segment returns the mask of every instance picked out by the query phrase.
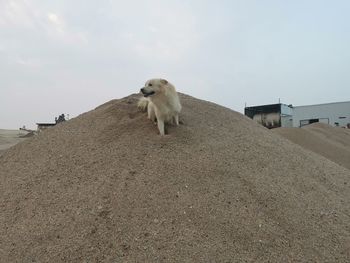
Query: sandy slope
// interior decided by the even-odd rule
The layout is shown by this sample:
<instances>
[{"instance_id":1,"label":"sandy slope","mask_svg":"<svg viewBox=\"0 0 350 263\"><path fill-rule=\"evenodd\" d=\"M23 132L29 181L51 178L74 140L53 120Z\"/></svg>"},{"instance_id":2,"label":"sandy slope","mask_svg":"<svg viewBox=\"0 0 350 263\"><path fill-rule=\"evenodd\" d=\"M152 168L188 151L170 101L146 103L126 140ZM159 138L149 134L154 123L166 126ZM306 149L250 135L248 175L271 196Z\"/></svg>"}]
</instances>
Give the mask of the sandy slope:
<instances>
[{"instance_id":1,"label":"sandy slope","mask_svg":"<svg viewBox=\"0 0 350 263\"><path fill-rule=\"evenodd\" d=\"M280 128L272 130L293 142L305 148L323 156L329 159L338 164L350 169L350 130L342 128L337 128L330 126L326 124L319 123L315 123L301 128Z\"/></svg>"},{"instance_id":2,"label":"sandy slope","mask_svg":"<svg viewBox=\"0 0 350 263\"><path fill-rule=\"evenodd\" d=\"M26 138L21 138L21 136L23 136L27 134L27 132L18 130L14 130L0 129L0 155L7 149L24 140Z\"/></svg>"},{"instance_id":3,"label":"sandy slope","mask_svg":"<svg viewBox=\"0 0 350 263\"><path fill-rule=\"evenodd\" d=\"M260 126L240 114L217 105L182 95L183 111L181 116L182 126L168 128L169 135L163 138L157 135L157 127L147 120L145 114L136 110L136 95L127 98L111 101L94 110L44 132L13 147L0 157L0 237L0 259L4 262L348 262L350 255L350 174L349 170L300 147Z\"/></svg>"}]
</instances>

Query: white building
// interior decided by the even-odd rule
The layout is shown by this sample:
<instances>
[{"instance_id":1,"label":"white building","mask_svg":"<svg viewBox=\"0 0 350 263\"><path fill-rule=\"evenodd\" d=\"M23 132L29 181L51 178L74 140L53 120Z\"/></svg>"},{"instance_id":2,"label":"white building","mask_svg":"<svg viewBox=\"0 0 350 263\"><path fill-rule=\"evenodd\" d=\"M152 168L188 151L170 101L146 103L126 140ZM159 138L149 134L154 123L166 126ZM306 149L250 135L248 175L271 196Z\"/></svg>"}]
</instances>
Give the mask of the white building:
<instances>
[{"instance_id":1,"label":"white building","mask_svg":"<svg viewBox=\"0 0 350 263\"><path fill-rule=\"evenodd\" d=\"M289 105L278 103L279 104L261 105L259 106L245 107L245 115L256 121L262 125L270 129L280 127L292 127L293 123L292 115L293 113L293 109L291 105Z\"/></svg>"},{"instance_id":2,"label":"white building","mask_svg":"<svg viewBox=\"0 0 350 263\"><path fill-rule=\"evenodd\" d=\"M350 128L350 101L345 102L340 102L302 106L295 106L283 104L276 104L246 107L245 110L245 115L249 117L268 128L285 127L299 127L316 122L320 122L335 126L346 127Z\"/></svg>"},{"instance_id":3,"label":"white building","mask_svg":"<svg viewBox=\"0 0 350 263\"><path fill-rule=\"evenodd\" d=\"M349 124L350 126L350 101L345 102L340 102L321 104L301 106L297 106L293 107L293 127L301 127L308 124L316 122L320 122L335 126L345 127Z\"/></svg>"}]
</instances>

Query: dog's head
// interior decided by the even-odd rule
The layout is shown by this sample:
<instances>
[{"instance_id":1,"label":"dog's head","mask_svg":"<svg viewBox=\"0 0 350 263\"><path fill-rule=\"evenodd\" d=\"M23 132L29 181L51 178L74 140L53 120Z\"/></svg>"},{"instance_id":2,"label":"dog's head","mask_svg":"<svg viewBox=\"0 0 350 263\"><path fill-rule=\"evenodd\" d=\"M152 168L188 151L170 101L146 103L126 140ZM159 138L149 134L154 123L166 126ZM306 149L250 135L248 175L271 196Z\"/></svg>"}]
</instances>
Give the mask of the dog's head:
<instances>
[{"instance_id":1,"label":"dog's head","mask_svg":"<svg viewBox=\"0 0 350 263\"><path fill-rule=\"evenodd\" d=\"M146 97L154 96L163 91L165 86L168 84L168 81L164 79L151 79L146 82L144 87L140 89L145 98Z\"/></svg>"}]
</instances>

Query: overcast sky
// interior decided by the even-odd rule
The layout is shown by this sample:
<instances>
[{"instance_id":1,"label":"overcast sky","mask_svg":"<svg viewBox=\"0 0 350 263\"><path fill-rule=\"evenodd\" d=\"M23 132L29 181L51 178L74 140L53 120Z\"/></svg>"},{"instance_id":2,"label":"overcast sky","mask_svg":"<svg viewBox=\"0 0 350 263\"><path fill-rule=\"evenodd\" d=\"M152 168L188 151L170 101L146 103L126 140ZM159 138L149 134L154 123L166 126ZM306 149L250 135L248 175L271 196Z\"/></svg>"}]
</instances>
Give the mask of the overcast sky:
<instances>
[{"instance_id":1,"label":"overcast sky","mask_svg":"<svg viewBox=\"0 0 350 263\"><path fill-rule=\"evenodd\" d=\"M246 101L248 106L281 102L296 105L312 104L350 100L350 1L302 0L224 0L220 1L192 0L130 0L126 1L112 0L52 0L48 1L30 0L0 0L0 127L17 129L23 125L35 129L35 122L51 122L62 112L74 117L112 99L123 97L137 92L147 79L157 77L165 78L174 84L179 92L217 103L242 112Z\"/></svg>"}]
</instances>

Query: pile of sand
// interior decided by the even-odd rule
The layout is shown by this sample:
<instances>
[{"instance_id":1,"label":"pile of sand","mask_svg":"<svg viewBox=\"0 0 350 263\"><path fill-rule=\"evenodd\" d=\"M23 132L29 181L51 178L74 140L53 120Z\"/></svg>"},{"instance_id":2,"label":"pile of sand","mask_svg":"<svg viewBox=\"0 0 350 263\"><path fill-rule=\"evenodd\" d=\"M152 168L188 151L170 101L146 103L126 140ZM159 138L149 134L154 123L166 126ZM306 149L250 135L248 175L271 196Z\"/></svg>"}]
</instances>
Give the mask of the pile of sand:
<instances>
[{"instance_id":1,"label":"pile of sand","mask_svg":"<svg viewBox=\"0 0 350 263\"><path fill-rule=\"evenodd\" d=\"M109 102L94 110L46 131L13 147L0 157L0 249L1 262L346 262L350 257L350 171L298 146L260 126L242 115L217 105L181 94L183 110L180 120L184 123L178 127L170 127L168 137L157 136L157 127L147 120L145 114L136 110L137 95Z\"/></svg>"},{"instance_id":2,"label":"pile of sand","mask_svg":"<svg viewBox=\"0 0 350 263\"><path fill-rule=\"evenodd\" d=\"M5 150L24 140L23 138L29 137L28 132L20 130L14 130L0 129L0 155L4 153Z\"/></svg>"},{"instance_id":3,"label":"pile of sand","mask_svg":"<svg viewBox=\"0 0 350 263\"><path fill-rule=\"evenodd\" d=\"M337 127L333 127L329 125L321 123L313 123L315 124L308 125L301 128L283 128L273 129L272 131L277 133L308 150L312 151L329 159L338 164L350 169L350 130L342 128Z\"/></svg>"}]
</instances>

